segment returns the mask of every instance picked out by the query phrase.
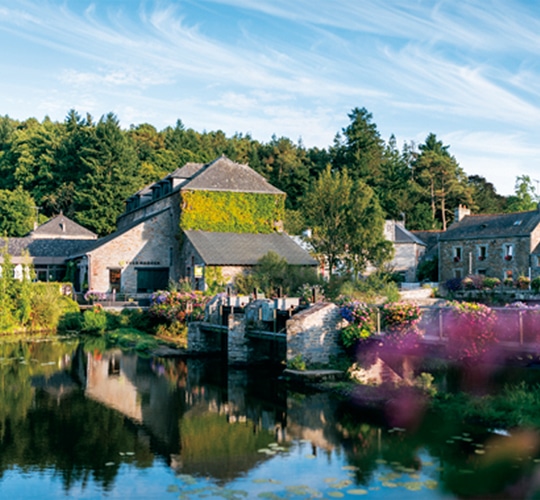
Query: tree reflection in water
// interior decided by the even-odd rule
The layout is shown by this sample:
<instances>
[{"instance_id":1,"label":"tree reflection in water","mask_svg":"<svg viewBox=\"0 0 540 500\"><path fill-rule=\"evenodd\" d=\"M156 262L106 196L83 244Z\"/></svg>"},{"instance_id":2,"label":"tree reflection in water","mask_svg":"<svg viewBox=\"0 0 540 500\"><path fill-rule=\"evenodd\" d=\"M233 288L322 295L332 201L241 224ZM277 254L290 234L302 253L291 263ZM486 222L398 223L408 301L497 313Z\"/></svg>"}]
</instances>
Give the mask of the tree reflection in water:
<instances>
[{"instance_id":1,"label":"tree reflection in water","mask_svg":"<svg viewBox=\"0 0 540 500\"><path fill-rule=\"evenodd\" d=\"M0 344L0 487L19 487L24 494L24 477L38 475L60 479L61 489L69 496L78 488L121 494L126 476L143 491L178 493L196 498L206 487L208 495L235 497L226 487L253 496L292 498L294 494L344 496L379 491L379 497L395 498L397 492L418 492L418 498L481 497L521 498L532 494L537 468L539 440L537 432L529 429L500 435L483 428L465 427L461 422L444 420L425 411L406 393L382 411L369 411L326 393L297 392L288 387L270 370L238 370L226 367L220 360L141 357L131 352L86 346L81 340L68 342L10 343ZM158 470L168 483L156 482L153 474ZM20 482L16 482L13 471L19 471Z\"/></svg>"}]
</instances>

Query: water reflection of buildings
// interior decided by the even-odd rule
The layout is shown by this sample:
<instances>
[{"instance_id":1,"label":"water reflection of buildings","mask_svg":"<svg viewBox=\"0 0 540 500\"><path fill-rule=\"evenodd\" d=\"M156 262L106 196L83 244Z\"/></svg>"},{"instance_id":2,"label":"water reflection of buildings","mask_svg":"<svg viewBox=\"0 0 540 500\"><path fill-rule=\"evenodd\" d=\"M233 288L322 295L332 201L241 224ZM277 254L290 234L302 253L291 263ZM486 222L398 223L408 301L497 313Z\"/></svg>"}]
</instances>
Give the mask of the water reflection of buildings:
<instances>
[{"instance_id":1,"label":"water reflection of buildings","mask_svg":"<svg viewBox=\"0 0 540 500\"><path fill-rule=\"evenodd\" d=\"M298 439L309 439L313 446L328 450L336 447L337 435L329 430L332 420L320 399L311 397L298 401L288 398L287 392L276 387L278 383L275 377L254 377L242 370L224 369L220 363L194 359L142 359L135 355L116 350L102 353L87 353L87 371L85 392L88 397L118 411L143 428L157 441L163 443L161 448L172 468L179 472L208 474L217 479L227 480L240 475L269 458L257 451L272 442L286 443Z\"/></svg>"}]
</instances>

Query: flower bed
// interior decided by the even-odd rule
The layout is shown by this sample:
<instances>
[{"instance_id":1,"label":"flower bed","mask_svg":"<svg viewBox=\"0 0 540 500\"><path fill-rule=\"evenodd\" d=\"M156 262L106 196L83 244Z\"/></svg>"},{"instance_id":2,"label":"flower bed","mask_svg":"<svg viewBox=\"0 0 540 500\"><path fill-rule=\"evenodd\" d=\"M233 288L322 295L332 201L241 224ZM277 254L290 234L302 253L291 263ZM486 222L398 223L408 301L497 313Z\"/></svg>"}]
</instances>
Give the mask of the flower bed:
<instances>
[{"instance_id":1,"label":"flower bed","mask_svg":"<svg viewBox=\"0 0 540 500\"><path fill-rule=\"evenodd\" d=\"M154 317L170 323L177 321L186 322L189 320L194 321L201 320L204 316L204 309L208 298L204 296L199 292L181 292L159 291L151 295L151 304L149 308L149 314Z\"/></svg>"},{"instance_id":2,"label":"flower bed","mask_svg":"<svg viewBox=\"0 0 540 500\"><path fill-rule=\"evenodd\" d=\"M445 328L448 338L447 350L450 358L461 361L471 361L481 359L497 342L495 334L496 313L490 308L482 304L462 302L451 302L446 312L444 320Z\"/></svg>"},{"instance_id":3,"label":"flower bed","mask_svg":"<svg viewBox=\"0 0 540 500\"><path fill-rule=\"evenodd\" d=\"M385 333L385 342L400 348L413 348L421 335L418 325L421 318L421 310L416 304L408 302L385 303L381 310L381 322L382 328Z\"/></svg>"},{"instance_id":4,"label":"flower bed","mask_svg":"<svg viewBox=\"0 0 540 500\"><path fill-rule=\"evenodd\" d=\"M340 308L340 314L349 324L341 330L341 338L343 345L347 348L354 346L359 341L365 340L372 336L376 331L376 326L375 313L373 309L365 303L357 301L346 303Z\"/></svg>"}]
</instances>

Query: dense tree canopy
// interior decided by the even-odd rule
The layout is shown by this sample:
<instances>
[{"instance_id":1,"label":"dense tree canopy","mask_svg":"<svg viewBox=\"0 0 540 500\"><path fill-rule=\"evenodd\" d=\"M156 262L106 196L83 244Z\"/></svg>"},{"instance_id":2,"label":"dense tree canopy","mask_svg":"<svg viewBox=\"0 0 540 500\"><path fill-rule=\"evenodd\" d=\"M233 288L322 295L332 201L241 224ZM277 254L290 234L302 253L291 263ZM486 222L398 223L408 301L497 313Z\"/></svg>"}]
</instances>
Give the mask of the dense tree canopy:
<instances>
[{"instance_id":1,"label":"dense tree canopy","mask_svg":"<svg viewBox=\"0 0 540 500\"><path fill-rule=\"evenodd\" d=\"M275 136L266 144L240 133L227 137L222 131L198 132L185 126L181 121L160 131L150 124L144 123L122 130L116 117L110 113L95 121L90 115L82 116L72 109L61 124L46 118L41 122L33 118L22 121L0 116L0 188L4 200L0 220L0 229L10 236L26 234L38 208L40 216L50 217L62 211L71 218L104 236L114 230L117 216L123 211L125 198L188 162L208 162L223 154L238 162L248 164L287 194L287 214L286 227L298 232L313 224L313 215L305 201L321 175L326 176L329 164L333 176L341 175L340 182L348 182L378 204L382 218L405 221L407 229L442 229L452 221L453 210L458 203L468 205L474 213L498 212L530 209L538 201L532 181L524 176L518 177L515 197L499 196L489 181L477 176L467 177L449 150L432 132L418 148L414 143L405 143L400 150L393 135L386 143L381 137L371 113L364 108L354 108L348 116L349 122L336 136L334 144L327 149L305 147L300 140L296 144L288 138ZM32 217L29 209L13 210L11 196L23 207L32 205Z\"/></svg>"}]
</instances>

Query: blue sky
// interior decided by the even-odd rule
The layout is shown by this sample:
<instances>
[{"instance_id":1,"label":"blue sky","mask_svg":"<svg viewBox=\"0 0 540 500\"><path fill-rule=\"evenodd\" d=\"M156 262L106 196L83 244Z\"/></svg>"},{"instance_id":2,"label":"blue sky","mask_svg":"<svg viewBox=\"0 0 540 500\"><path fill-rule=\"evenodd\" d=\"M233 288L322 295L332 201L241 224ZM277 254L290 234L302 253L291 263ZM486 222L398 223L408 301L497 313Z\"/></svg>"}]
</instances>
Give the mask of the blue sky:
<instances>
[{"instance_id":1,"label":"blue sky","mask_svg":"<svg viewBox=\"0 0 540 500\"><path fill-rule=\"evenodd\" d=\"M422 143L431 131L444 142L468 175L483 175L502 194L512 194L517 175L528 175L540 182L540 2L509 0L384 0L93 0L0 0L0 114L19 119L34 117L63 121L69 109L98 118L112 110L126 129L132 124L151 123L159 130L181 119L185 126L199 131L222 130L229 136L238 132L267 143L273 134L303 141L306 146L329 147L336 134L350 122L347 115L355 107L366 107L384 140L394 133L400 148L404 142Z\"/></svg>"}]
</instances>

